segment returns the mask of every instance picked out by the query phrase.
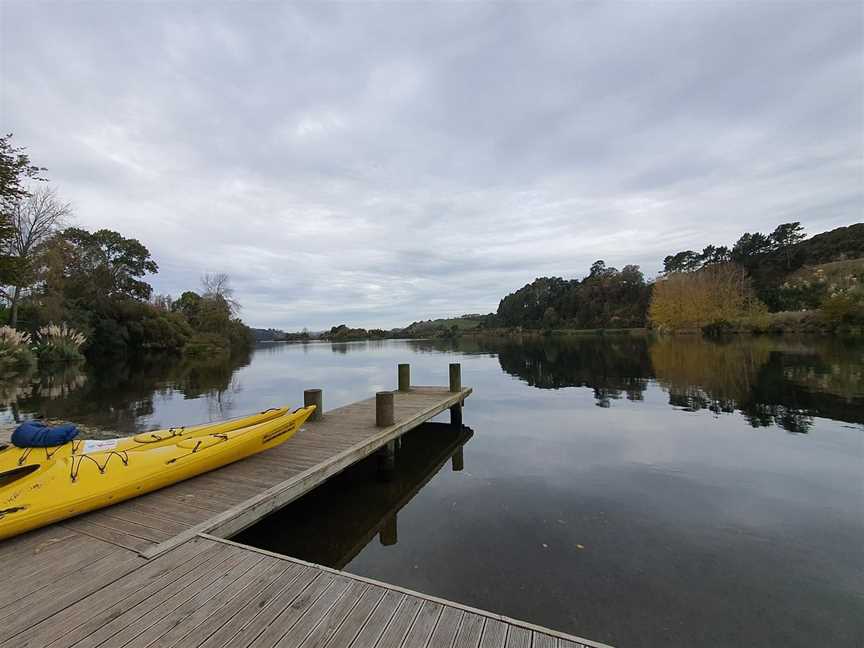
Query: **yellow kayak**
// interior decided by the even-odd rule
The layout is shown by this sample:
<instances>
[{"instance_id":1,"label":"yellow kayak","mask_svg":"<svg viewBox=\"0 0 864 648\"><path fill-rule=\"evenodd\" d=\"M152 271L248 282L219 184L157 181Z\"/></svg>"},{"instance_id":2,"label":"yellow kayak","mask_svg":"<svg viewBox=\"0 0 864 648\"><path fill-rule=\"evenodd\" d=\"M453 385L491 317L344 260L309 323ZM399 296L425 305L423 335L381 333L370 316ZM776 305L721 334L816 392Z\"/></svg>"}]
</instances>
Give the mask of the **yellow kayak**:
<instances>
[{"instance_id":1,"label":"yellow kayak","mask_svg":"<svg viewBox=\"0 0 864 648\"><path fill-rule=\"evenodd\" d=\"M286 409L268 411L254 416L209 426L201 426L147 441L135 440L142 436L100 441L73 441L57 447L24 449L10 446L0 451L0 540L55 522L147 493L226 465L279 445L292 437L316 408L311 406L290 412ZM238 427L237 422L252 419L252 423Z\"/></svg>"},{"instance_id":2,"label":"yellow kayak","mask_svg":"<svg viewBox=\"0 0 864 648\"><path fill-rule=\"evenodd\" d=\"M223 433L265 422L286 414L290 409L282 407L269 409L256 414L215 423L202 424L188 427L184 426L155 430L138 434L134 436L106 440L103 444L118 452L150 449L159 445L175 443L182 438L189 438L211 434ZM44 448L18 448L11 444L0 445L0 474L22 465L43 462L51 459L56 451L65 446L59 446ZM98 447L99 443L76 440L71 442L73 454L80 451L85 443L89 443L90 448Z\"/></svg>"}]
</instances>

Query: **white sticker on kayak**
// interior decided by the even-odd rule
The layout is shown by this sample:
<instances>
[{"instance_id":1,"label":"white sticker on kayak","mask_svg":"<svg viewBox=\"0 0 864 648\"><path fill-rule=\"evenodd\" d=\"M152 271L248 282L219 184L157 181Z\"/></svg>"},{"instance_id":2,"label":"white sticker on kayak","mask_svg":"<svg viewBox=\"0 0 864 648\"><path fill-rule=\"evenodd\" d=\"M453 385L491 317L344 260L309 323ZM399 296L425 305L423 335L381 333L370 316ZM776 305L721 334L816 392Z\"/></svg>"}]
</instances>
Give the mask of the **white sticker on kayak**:
<instances>
[{"instance_id":1,"label":"white sticker on kayak","mask_svg":"<svg viewBox=\"0 0 864 648\"><path fill-rule=\"evenodd\" d=\"M107 440L85 440L83 445L82 452L84 454L96 452L102 452L114 449L118 443L118 439L111 439Z\"/></svg>"}]
</instances>

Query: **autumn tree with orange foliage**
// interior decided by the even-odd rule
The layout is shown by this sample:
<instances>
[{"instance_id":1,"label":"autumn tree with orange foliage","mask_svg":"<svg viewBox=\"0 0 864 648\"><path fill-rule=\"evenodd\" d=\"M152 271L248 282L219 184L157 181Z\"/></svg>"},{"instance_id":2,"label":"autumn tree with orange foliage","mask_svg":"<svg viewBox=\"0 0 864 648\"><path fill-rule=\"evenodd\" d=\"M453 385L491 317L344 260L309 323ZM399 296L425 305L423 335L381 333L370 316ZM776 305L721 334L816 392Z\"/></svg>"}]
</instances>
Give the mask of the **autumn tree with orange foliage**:
<instances>
[{"instance_id":1,"label":"autumn tree with orange foliage","mask_svg":"<svg viewBox=\"0 0 864 648\"><path fill-rule=\"evenodd\" d=\"M649 317L654 326L662 330L678 330L699 329L706 325L722 322L730 322L764 312L766 307L756 298L746 272L736 265L728 263L707 266L697 272L678 272L669 274L654 285L649 311Z\"/></svg>"}]
</instances>

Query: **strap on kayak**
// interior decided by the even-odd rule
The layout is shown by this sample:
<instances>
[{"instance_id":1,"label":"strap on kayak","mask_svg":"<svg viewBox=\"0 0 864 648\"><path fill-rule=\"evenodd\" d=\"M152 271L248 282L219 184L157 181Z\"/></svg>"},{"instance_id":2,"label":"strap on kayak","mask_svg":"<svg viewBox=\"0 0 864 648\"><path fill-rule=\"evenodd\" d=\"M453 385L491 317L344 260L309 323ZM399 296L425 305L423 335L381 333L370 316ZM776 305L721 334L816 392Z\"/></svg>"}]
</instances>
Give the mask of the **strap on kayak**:
<instances>
[{"instance_id":1,"label":"strap on kayak","mask_svg":"<svg viewBox=\"0 0 864 648\"><path fill-rule=\"evenodd\" d=\"M175 428L173 427L168 429L168 434L164 436L157 434L155 430L149 434L150 439L143 439L139 440L145 433L133 436L137 443L144 444L162 441L176 437L180 437L184 435L186 427L184 426Z\"/></svg>"},{"instance_id":2,"label":"strap on kayak","mask_svg":"<svg viewBox=\"0 0 864 648\"><path fill-rule=\"evenodd\" d=\"M45 456L46 460L50 460L57 451L64 446L55 446L36 448L37 450L41 449L45 451ZM21 466L28 460L29 456L34 449L32 446L24 449L18 460L18 465ZM73 453L74 451L74 444L73 446Z\"/></svg>"},{"instance_id":3,"label":"strap on kayak","mask_svg":"<svg viewBox=\"0 0 864 648\"><path fill-rule=\"evenodd\" d=\"M112 457L117 456L121 461L124 466L128 466L129 462L127 451L121 451L109 450L105 461L101 464L94 458L88 454L74 455L72 458L70 474L71 481L76 481L83 460L87 459L93 462L99 470L100 474L104 474Z\"/></svg>"},{"instance_id":4,"label":"strap on kayak","mask_svg":"<svg viewBox=\"0 0 864 648\"><path fill-rule=\"evenodd\" d=\"M179 460L194 454L198 452L203 442L206 437L197 440L194 447L187 453L167 460L165 464L172 464ZM229 436L225 433L215 433L208 436L220 439L224 441L229 441Z\"/></svg>"}]
</instances>

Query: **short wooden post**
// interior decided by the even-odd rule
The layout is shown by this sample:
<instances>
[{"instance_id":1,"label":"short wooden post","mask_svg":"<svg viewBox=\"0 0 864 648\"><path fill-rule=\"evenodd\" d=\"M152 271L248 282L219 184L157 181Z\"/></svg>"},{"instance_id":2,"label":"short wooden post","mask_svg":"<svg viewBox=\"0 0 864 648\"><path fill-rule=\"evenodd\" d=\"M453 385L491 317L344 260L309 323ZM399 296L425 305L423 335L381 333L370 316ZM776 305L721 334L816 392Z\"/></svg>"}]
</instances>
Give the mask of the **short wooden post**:
<instances>
[{"instance_id":1,"label":"short wooden post","mask_svg":"<svg viewBox=\"0 0 864 648\"><path fill-rule=\"evenodd\" d=\"M451 458L452 471L456 472L464 470L464 461L463 446L460 446L454 453Z\"/></svg>"},{"instance_id":2,"label":"short wooden post","mask_svg":"<svg viewBox=\"0 0 864 648\"><path fill-rule=\"evenodd\" d=\"M398 390L402 392L406 392L410 390L410 364L398 364Z\"/></svg>"},{"instance_id":3,"label":"short wooden post","mask_svg":"<svg viewBox=\"0 0 864 648\"><path fill-rule=\"evenodd\" d=\"M397 515L395 512L391 517L386 520L379 532L379 541L382 546L391 546L396 545L398 540L397 525Z\"/></svg>"},{"instance_id":4,"label":"short wooden post","mask_svg":"<svg viewBox=\"0 0 864 648\"><path fill-rule=\"evenodd\" d=\"M449 392L461 392L462 388L461 383L461 364L452 362L449 366ZM462 403L461 401L450 408L450 421L452 425L462 426Z\"/></svg>"},{"instance_id":5,"label":"short wooden post","mask_svg":"<svg viewBox=\"0 0 864 648\"><path fill-rule=\"evenodd\" d=\"M457 363L451 363L449 366L449 392L460 392L462 388L461 383L461 364Z\"/></svg>"},{"instance_id":6,"label":"short wooden post","mask_svg":"<svg viewBox=\"0 0 864 648\"><path fill-rule=\"evenodd\" d=\"M394 394L390 391L376 393L376 425L379 427L388 427L393 425L395 421L394 414Z\"/></svg>"},{"instance_id":7,"label":"short wooden post","mask_svg":"<svg viewBox=\"0 0 864 648\"><path fill-rule=\"evenodd\" d=\"M309 421L320 421L323 416L323 393L322 389L309 389L304 391L304 408L314 404L316 408L315 412L310 416Z\"/></svg>"}]
</instances>

